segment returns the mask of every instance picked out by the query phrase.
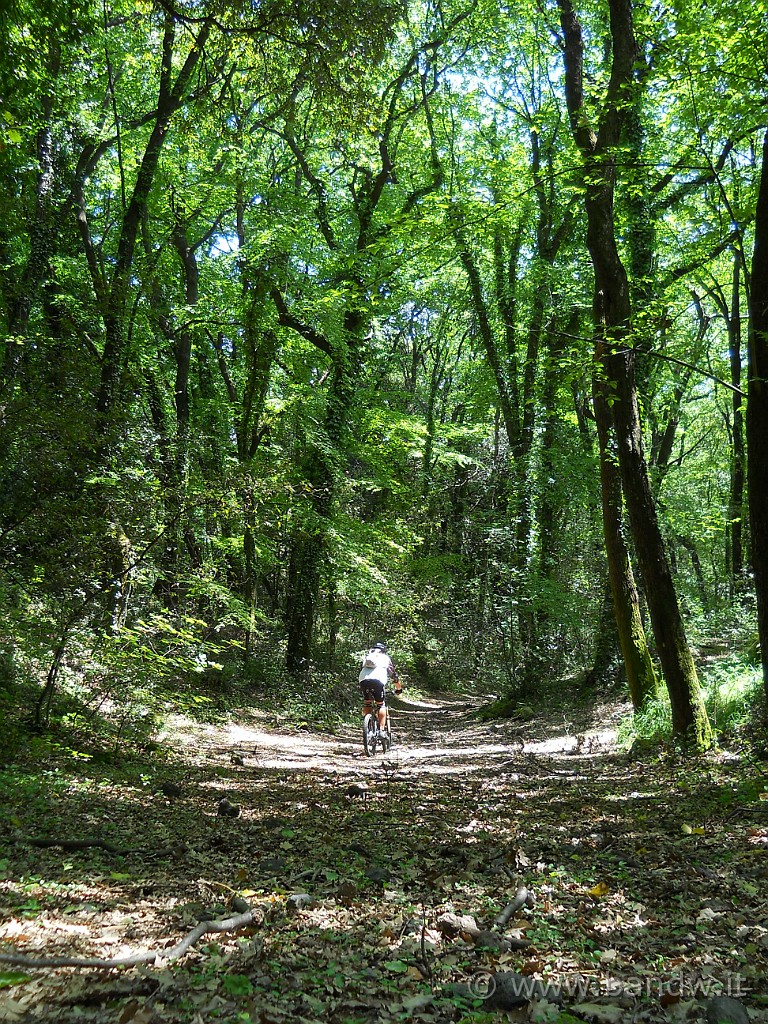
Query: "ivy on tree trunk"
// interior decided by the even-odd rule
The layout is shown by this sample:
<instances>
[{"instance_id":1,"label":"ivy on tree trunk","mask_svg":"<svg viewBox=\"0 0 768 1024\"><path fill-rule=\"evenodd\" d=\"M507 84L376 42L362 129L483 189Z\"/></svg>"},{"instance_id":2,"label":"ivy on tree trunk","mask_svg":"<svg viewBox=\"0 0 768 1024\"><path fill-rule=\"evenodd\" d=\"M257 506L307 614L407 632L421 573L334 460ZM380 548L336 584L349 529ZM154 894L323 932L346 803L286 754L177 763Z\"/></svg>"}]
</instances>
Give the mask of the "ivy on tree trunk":
<instances>
[{"instance_id":1,"label":"ivy on tree trunk","mask_svg":"<svg viewBox=\"0 0 768 1024\"><path fill-rule=\"evenodd\" d=\"M635 66L639 56L634 34L631 0L609 0L612 57L609 82L597 129L591 127L583 89L583 32L570 0L558 0L565 39L564 51L566 96L574 139L583 157L584 204L587 217L587 244L594 270L596 330L605 343L605 354L598 352L612 388L612 411L624 492L657 647L670 699L674 732L696 749L705 749L711 744L711 731L699 689L699 683L685 632L658 520L643 448L634 372L634 354L631 347L631 305L627 275L618 250L614 218L615 161L625 115L631 100Z\"/></svg>"},{"instance_id":2,"label":"ivy on tree trunk","mask_svg":"<svg viewBox=\"0 0 768 1024\"><path fill-rule=\"evenodd\" d=\"M752 540L752 562L757 600L758 624L764 686L768 697L768 132L765 133L762 149L762 165L755 222L755 240L752 265L749 333L748 394L746 421L750 521Z\"/></svg>"}]
</instances>

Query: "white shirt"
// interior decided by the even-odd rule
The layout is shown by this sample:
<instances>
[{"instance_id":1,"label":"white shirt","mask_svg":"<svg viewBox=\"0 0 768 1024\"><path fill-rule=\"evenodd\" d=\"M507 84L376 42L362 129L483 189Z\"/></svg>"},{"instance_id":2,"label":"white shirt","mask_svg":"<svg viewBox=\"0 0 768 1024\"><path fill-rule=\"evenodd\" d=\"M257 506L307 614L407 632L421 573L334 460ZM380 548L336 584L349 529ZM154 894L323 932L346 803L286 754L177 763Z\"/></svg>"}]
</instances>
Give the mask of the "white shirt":
<instances>
[{"instance_id":1,"label":"white shirt","mask_svg":"<svg viewBox=\"0 0 768 1024\"><path fill-rule=\"evenodd\" d=\"M383 651L374 649L365 654L359 676L359 682L368 681L383 683L387 683L389 675L394 674L394 666L390 656Z\"/></svg>"}]
</instances>

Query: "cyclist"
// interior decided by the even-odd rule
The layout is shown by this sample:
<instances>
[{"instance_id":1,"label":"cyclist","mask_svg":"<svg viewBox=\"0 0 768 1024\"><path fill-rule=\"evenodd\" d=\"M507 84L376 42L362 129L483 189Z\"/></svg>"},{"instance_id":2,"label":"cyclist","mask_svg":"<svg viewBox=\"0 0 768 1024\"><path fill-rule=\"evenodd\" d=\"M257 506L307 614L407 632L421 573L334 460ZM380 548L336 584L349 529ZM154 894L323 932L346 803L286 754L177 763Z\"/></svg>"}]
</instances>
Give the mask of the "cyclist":
<instances>
[{"instance_id":1,"label":"cyclist","mask_svg":"<svg viewBox=\"0 0 768 1024\"><path fill-rule=\"evenodd\" d=\"M359 674L360 689L364 699L362 716L372 712L374 700L377 707L377 716L380 729L384 731L386 727L385 687L389 679L393 681L396 695L402 694L402 685L393 661L389 655L385 644L379 642L373 645L364 656Z\"/></svg>"}]
</instances>

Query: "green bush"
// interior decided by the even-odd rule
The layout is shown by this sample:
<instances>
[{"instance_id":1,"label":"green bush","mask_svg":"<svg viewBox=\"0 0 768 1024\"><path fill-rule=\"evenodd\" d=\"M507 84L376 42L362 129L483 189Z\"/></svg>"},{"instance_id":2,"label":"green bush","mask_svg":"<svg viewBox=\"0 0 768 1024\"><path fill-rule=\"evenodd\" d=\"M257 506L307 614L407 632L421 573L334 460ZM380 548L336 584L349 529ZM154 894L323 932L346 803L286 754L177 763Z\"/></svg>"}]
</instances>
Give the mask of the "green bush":
<instances>
[{"instance_id":1,"label":"green bush","mask_svg":"<svg viewBox=\"0 0 768 1024\"><path fill-rule=\"evenodd\" d=\"M617 729L617 741L619 745L629 748L638 740L643 744L652 745L670 740L672 733L672 723L671 708L666 692L660 690L654 698L646 701L643 707L622 719Z\"/></svg>"},{"instance_id":2,"label":"green bush","mask_svg":"<svg viewBox=\"0 0 768 1024\"><path fill-rule=\"evenodd\" d=\"M727 659L708 669L702 681L702 692L706 709L716 740L732 740L742 734L756 715L762 690L760 674L755 668L736 659ZM672 717L668 694L661 688L656 697L646 702L644 706L621 722L617 731L618 744L628 747L636 740L654 744L670 741L672 734Z\"/></svg>"},{"instance_id":3,"label":"green bush","mask_svg":"<svg viewBox=\"0 0 768 1024\"><path fill-rule=\"evenodd\" d=\"M0 651L0 691L11 691L14 687L17 680L17 670L15 660L12 653L9 650Z\"/></svg>"},{"instance_id":4,"label":"green bush","mask_svg":"<svg viewBox=\"0 0 768 1024\"><path fill-rule=\"evenodd\" d=\"M23 743L25 735L22 723L21 710L13 696L10 692L0 689L0 722L2 726L0 730L0 765L9 764L15 759Z\"/></svg>"},{"instance_id":5,"label":"green bush","mask_svg":"<svg viewBox=\"0 0 768 1024\"><path fill-rule=\"evenodd\" d=\"M737 662L725 662L710 670L706 677L704 693L707 710L713 729L717 737L731 737L741 732L754 716L758 700L762 692L760 673L752 666L745 666Z\"/></svg>"}]
</instances>

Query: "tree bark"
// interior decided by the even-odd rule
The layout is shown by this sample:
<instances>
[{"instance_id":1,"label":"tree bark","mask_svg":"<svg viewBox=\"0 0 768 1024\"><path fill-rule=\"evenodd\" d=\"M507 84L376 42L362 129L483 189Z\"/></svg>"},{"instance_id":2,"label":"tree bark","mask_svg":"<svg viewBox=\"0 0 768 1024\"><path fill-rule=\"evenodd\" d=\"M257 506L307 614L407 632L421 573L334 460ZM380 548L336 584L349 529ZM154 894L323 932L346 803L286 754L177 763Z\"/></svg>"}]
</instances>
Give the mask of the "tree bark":
<instances>
[{"instance_id":1,"label":"tree bark","mask_svg":"<svg viewBox=\"0 0 768 1024\"><path fill-rule=\"evenodd\" d=\"M742 406L741 379L741 327L740 304L740 255L736 252L734 259L731 309L728 321L728 329L732 392L732 412L733 416L729 510L729 549L730 575L733 593L742 589L744 565L743 550L743 527L745 472L744 429L744 415Z\"/></svg>"},{"instance_id":2,"label":"tree bark","mask_svg":"<svg viewBox=\"0 0 768 1024\"><path fill-rule=\"evenodd\" d=\"M295 110L286 111L282 136L294 155L299 177L315 200L315 221L330 254L344 254L346 266L330 279L345 290L347 299L339 336L331 339L293 314L279 288L270 289L280 325L297 331L330 359L330 381L322 427L323 437L308 455L306 476L311 489L311 514L293 539L286 608L287 641L286 664L292 674L302 674L309 669L315 613L320 593L322 563L327 554L330 520L337 493L338 462L346 446L342 443L348 431L358 375L364 363L370 317L368 294L376 278L362 257L375 239L380 242L390 228L375 229L374 217L394 171L390 143L396 138L402 113L398 103L407 83L416 78L419 66L432 60L421 48L410 54L391 86L379 138L379 161L375 170L356 167L348 187L352 197L351 215L358 228L350 240L339 237L328 204L329 191L324 181L315 173L295 132ZM443 180L428 106L427 75L418 73L422 97L417 107L408 106L408 117L423 106L429 129L432 151L432 178L406 196L399 213L407 216L416 202L437 188Z\"/></svg>"},{"instance_id":3,"label":"tree bark","mask_svg":"<svg viewBox=\"0 0 768 1024\"><path fill-rule=\"evenodd\" d=\"M619 639L633 709L638 710L657 689L657 678L647 643L629 551L624 538L622 519L623 498L620 471L616 459L615 446L611 445L612 428L610 407L607 398L607 384L598 371L593 379L593 398L598 439L603 528L610 586Z\"/></svg>"},{"instance_id":4,"label":"tree bark","mask_svg":"<svg viewBox=\"0 0 768 1024\"><path fill-rule=\"evenodd\" d=\"M8 331L4 352L2 390L12 385L25 350L24 342L33 305L50 270L50 263L55 251L58 233L59 215L55 202L57 181L56 148L52 127L54 102L53 97L60 65L60 51L57 41L52 41L46 71L50 78L52 91L41 98L41 112L43 123L36 134L36 151L38 170L35 188L35 212L30 211L28 230L30 245L29 257L17 287L13 290L9 304Z\"/></svg>"},{"instance_id":5,"label":"tree bark","mask_svg":"<svg viewBox=\"0 0 768 1024\"><path fill-rule=\"evenodd\" d=\"M730 296L716 283L708 289L708 293L720 312L727 330L730 369L731 397L731 417L725 416L730 439L730 483L728 517L725 535L725 566L729 589L729 600L744 591L744 519L746 512L744 499L746 475L742 373L741 283L744 270L744 257L738 249L734 248ZM745 286L749 286L745 276Z\"/></svg>"},{"instance_id":6,"label":"tree bark","mask_svg":"<svg viewBox=\"0 0 768 1024\"><path fill-rule=\"evenodd\" d=\"M286 668L291 675L300 677L308 673L311 665L312 642L316 608L320 582L320 566L323 554L323 538L319 533L307 531L293 537L290 555L287 580L286 613L287 642L286 649Z\"/></svg>"},{"instance_id":7,"label":"tree bark","mask_svg":"<svg viewBox=\"0 0 768 1024\"><path fill-rule=\"evenodd\" d=\"M299 528L292 539L286 599L286 618L287 634L286 667L292 675L300 676L307 672L310 666L315 619L319 597L323 562L327 552L327 535L330 516L336 499L338 470L336 463L344 446L343 442L348 426L358 368L363 324L358 314L353 310L344 317L349 354L336 354L322 427L323 435L322 444L315 443L308 455L305 466L306 477L310 487L310 507L303 526Z\"/></svg>"},{"instance_id":8,"label":"tree bark","mask_svg":"<svg viewBox=\"0 0 768 1024\"><path fill-rule=\"evenodd\" d=\"M751 543L764 688L768 697L768 442L768 303L768 131L763 140L761 173L755 220L755 239L752 264L748 346L748 393L746 421L747 463Z\"/></svg>"},{"instance_id":9,"label":"tree bark","mask_svg":"<svg viewBox=\"0 0 768 1024\"><path fill-rule=\"evenodd\" d=\"M587 245L594 269L595 311L604 321L596 325L599 337L605 340L605 353L598 352L612 389L612 418L617 440L620 470L636 550L658 652L671 702L674 733L696 749L706 749L711 743L711 731L700 693L698 679L686 636L658 519L644 453L634 373L634 355L630 343L631 305L628 278L618 250L614 218L615 150L621 139L624 115L630 98L638 52L635 40L631 0L609 0L612 58L610 78L597 132L590 126L583 92L583 43L581 27L570 0L559 0L561 24L565 37L565 89L573 137L583 156L584 203L587 216Z\"/></svg>"}]
</instances>

